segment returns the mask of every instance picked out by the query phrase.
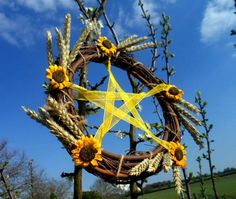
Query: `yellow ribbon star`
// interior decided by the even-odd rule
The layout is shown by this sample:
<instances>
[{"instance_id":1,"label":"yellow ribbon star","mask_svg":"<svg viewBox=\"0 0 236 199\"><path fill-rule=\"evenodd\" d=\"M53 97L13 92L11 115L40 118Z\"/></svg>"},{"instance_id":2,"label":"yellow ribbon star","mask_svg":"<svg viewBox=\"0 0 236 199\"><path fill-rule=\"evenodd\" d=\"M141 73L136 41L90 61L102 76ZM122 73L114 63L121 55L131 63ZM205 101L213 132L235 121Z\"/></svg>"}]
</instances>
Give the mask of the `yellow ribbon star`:
<instances>
[{"instance_id":1,"label":"yellow ribbon star","mask_svg":"<svg viewBox=\"0 0 236 199\"><path fill-rule=\"evenodd\" d=\"M147 127L137 110L136 107L144 98L151 96L166 90L167 86L166 84L160 84L155 87L147 92L135 93L126 93L120 86L116 80L111 70L110 58L109 57L107 69L109 74L108 85L107 92L101 91L90 91L80 86L73 84L72 88L79 91L79 100L86 100L90 101L96 105L104 110L103 122L97 131L95 137L101 145L104 136L107 132L121 120L123 120L142 130L148 134L153 140L167 149L169 149L172 147L172 143L161 139L155 136ZM115 100L123 100L124 104L118 108L114 106Z\"/></svg>"}]
</instances>

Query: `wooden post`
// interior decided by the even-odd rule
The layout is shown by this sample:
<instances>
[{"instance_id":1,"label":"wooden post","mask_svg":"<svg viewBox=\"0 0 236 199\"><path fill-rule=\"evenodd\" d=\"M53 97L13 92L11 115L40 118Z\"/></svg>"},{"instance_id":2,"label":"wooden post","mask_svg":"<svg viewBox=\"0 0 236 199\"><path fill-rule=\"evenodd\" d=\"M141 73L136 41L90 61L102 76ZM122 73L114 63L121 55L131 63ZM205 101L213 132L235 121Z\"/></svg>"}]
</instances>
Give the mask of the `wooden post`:
<instances>
[{"instance_id":1,"label":"wooden post","mask_svg":"<svg viewBox=\"0 0 236 199\"><path fill-rule=\"evenodd\" d=\"M78 166L75 165L74 170L74 195L73 199L82 199L82 168Z\"/></svg>"}]
</instances>

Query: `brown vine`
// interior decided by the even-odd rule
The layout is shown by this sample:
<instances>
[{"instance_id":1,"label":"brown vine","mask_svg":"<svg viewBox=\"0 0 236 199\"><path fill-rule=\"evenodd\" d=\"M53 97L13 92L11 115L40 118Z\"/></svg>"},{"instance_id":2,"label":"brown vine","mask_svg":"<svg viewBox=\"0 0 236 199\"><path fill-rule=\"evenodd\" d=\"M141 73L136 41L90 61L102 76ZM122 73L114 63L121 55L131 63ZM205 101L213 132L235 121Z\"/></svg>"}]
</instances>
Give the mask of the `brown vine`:
<instances>
[{"instance_id":1,"label":"brown vine","mask_svg":"<svg viewBox=\"0 0 236 199\"><path fill-rule=\"evenodd\" d=\"M87 171L102 178L107 181L114 183L128 183L132 180L139 180L145 178L154 174L155 173L144 172L138 176L129 176L129 170L144 160L144 159L153 157L157 154L161 152L166 151L162 146L158 145L150 151L145 151L127 155L114 154L104 149L102 153L103 161L99 163L99 167L92 167L86 168ZM126 71L136 78L145 85L148 89L152 89L155 85L164 82L158 78L154 76L150 69L149 69L143 64L135 60L133 57L126 53L122 52L119 52L111 58L112 65ZM163 116L165 120L165 126L162 139L169 141L180 141L180 131L179 122L177 116L171 106L166 102L164 98L159 95L154 96L157 98L159 102L163 112ZM104 63L105 65L107 58L100 55L95 47L91 46L86 46L81 48L79 54L73 63L71 64L69 77L72 82L75 74L89 62ZM51 94L56 100L60 102L65 103L71 102L68 111L74 116L74 122L79 122L80 119L77 117L77 112L74 104L73 97L71 89L67 89L62 92L60 91ZM161 166L154 172L157 173L161 171ZM70 133L73 135L73 132Z\"/></svg>"}]
</instances>

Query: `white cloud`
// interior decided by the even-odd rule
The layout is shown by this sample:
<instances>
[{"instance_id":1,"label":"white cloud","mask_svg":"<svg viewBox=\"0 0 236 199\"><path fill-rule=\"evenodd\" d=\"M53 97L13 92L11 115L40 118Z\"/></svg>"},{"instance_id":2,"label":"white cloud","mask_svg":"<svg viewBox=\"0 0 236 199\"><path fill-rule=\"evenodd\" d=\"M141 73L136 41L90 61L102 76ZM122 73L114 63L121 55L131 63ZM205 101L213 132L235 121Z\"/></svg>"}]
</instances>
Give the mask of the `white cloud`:
<instances>
[{"instance_id":1,"label":"white cloud","mask_svg":"<svg viewBox=\"0 0 236 199\"><path fill-rule=\"evenodd\" d=\"M233 58L236 58L236 53L235 51L232 55Z\"/></svg>"},{"instance_id":2,"label":"white cloud","mask_svg":"<svg viewBox=\"0 0 236 199\"><path fill-rule=\"evenodd\" d=\"M123 7L119 7L118 12L116 19L115 29L119 36L123 36L128 33L128 29L136 28L139 27L139 28L145 26L145 19L143 19L141 15L142 15L141 9L138 5L138 0L134 0L136 1L131 1L133 2L132 6L128 11L127 9ZM142 1L144 5L144 10L148 12L147 13L151 15L151 22L155 25L159 24L161 9L161 5L156 2L158 1L154 0L144 0L146 1ZM174 3L176 1L174 0L168 0L168 2L166 0L165 3L166 3L170 2Z\"/></svg>"},{"instance_id":3,"label":"white cloud","mask_svg":"<svg viewBox=\"0 0 236 199\"><path fill-rule=\"evenodd\" d=\"M37 12L51 11L55 11L59 8L61 7L68 8L72 9L74 5L74 2L70 0L17 0L17 3L22 6L27 7Z\"/></svg>"},{"instance_id":4,"label":"white cloud","mask_svg":"<svg viewBox=\"0 0 236 199\"><path fill-rule=\"evenodd\" d=\"M205 11L204 16L201 23L201 28L200 32L201 34L201 40L204 42L209 42L218 41L224 34L229 35L231 29L235 26L236 22L236 18L234 14L233 15L234 9L234 5L232 0L213 0L208 3L208 4Z\"/></svg>"},{"instance_id":5,"label":"white cloud","mask_svg":"<svg viewBox=\"0 0 236 199\"><path fill-rule=\"evenodd\" d=\"M0 37L1 37L5 40L11 44L18 46L22 45L27 46L32 45L30 44L34 43L33 36L37 33L30 27L32 27L28 18L23 16L14 16L17 18L12 18L8 17L3 13L0 12Z\"/></svg>"},{"instance_id":6,"label":"white cloud","mask_svg":"<svg viewBox=\"0 0 236 199\"><path fill-rule=\"evenodd\" d=\"M0 37L8 42L13 45L18 46L29 46L34 44L39 35L44 34L43 30L50 25L48 23L55 23L61 20L62 16L59 12L63 9L68 10L68 9L72 10L75 9L75 2L72 0L17 0L13 2L5 0L0 0ZM25 8L29 9L33 11L31 14L25 10Z\"/></svg>"},{"instance_id":7,"label":"white cloud","mask_svg":"<svg viewBox=\"0 0 236 199\"><path fill-rule=\"evenodd\" d=\"M176 3L176 0L162 0L162 2L171 4Z\"/></svg>"},{"instance_id":8,"label":"white cloud","mask_svg":"<svg viewBox=\"0 0 236 199\"><path fill-rule=\"evenodd\" d=\"M159 6L156 0L147 0L143 1L143 6L145 11L147 11L147 13L151 15L151 20L154 25L158 24L160 19L160 15ZM138 0L136 0L135 2L134 0L133 7L134 12L133 15L133 21L136 23L133 25L144 24L145 22L145 21L141 16L141 9L138 5Z\"/></svg>"}]
</instances>

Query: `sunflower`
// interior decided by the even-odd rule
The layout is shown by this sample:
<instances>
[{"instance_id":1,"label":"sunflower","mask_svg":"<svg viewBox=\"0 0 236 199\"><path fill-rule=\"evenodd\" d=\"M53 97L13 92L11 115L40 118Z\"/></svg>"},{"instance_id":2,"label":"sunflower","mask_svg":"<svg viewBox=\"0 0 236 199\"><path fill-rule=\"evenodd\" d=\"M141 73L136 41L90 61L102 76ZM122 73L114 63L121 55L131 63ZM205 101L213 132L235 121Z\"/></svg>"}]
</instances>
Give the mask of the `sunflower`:
<instances>
[{"instance_id":1,"label":"sunflower","mask_svg":"<svg viewBox=\"0 0 236 199\"><path fill-rule=\"evenodd\" d=\"M163 92L167 99L170 99L168 100L176 102L180 101L181 97L182 98L184 92L180 89L173 85L167 85L167 87L165 91Z\"/></svg>"},{"instance_id":2,"label":"sunflower","mask_svg":"<svg viewBox=\"0 0 236 199\"><path fill-rule=\"evenodd\" d=\"M97 47L98 45L101 50L102 51L108 56L110 57L115 54L117 49L115 45L106 38L108 37L99 37L97 41Z\"/></svg>"},{"instance_id":3,"label":"sunflower","mask_svg":"<svg viewBox=\"0 0 236 199\"><path fill-rule=\"evenodd\" d=\"M52 88L57 89L62 89L66 87L68 87L72 84L69 81L69 77L67 75L66 68L62 66L52 65L50 65L49 68L46 69L46 76L49 80L50 78L50 83L52 87Z\"/></svg>"},{"instance_id":4,"label":"sunflower","mask_svg":"<svg viewBox=\"0 0 236 199\"><path fill-rule=\"evenodd\" d=\"M176 143L172 142L172 146L169 151L171 153L173 161L174 161L176 166L182 166L180 167L185 168L187 165L186 160L187 160L185 147L178 142Z\"/></svg>"},{"instance_id":5,"label":"sunflower","mask_svg":"<svg viewBox=\"0 0 236 199\"><path fill-rule=\"evenodd\" d=\"M98 161L102 161L101 153L101 149L99 145L97 140L92 136L88 137L86 136L82 136L82 137L77 143L77 144L76 148L71 151L72 155L72 157L76 165L84 167L91 166L91 165L95 167L98 166Z\"/></svg>"}]
</instances>

